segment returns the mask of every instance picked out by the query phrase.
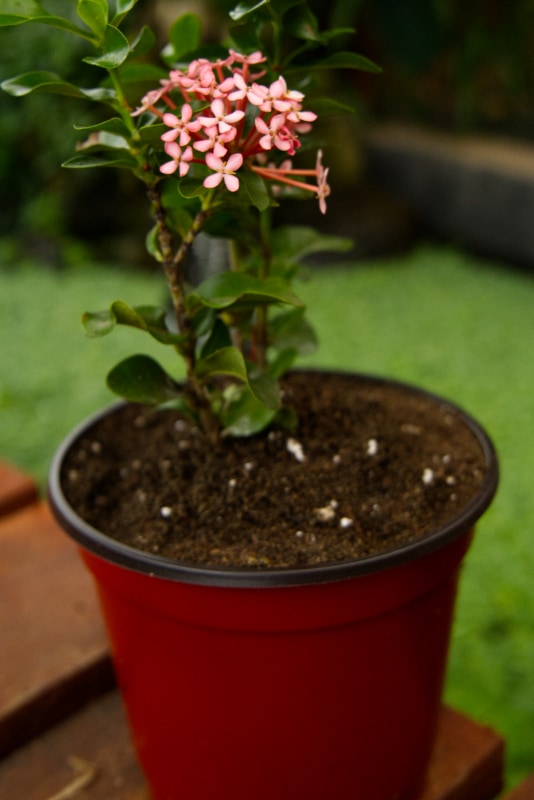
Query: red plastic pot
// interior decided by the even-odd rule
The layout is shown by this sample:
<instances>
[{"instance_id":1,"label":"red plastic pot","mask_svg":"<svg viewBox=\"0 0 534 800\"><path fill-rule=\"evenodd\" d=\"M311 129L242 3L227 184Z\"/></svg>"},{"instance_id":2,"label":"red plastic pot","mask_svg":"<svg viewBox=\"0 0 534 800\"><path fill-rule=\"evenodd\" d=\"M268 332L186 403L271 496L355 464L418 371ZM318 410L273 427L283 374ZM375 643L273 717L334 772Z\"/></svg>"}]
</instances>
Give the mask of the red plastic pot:
<instances>
[{"instance_id":1,"label":"red plastic pot","mask_svg":"<svg viewBox=\"0 0 534 800\"><path fill-rule=\"evenodd\" d=\"M77 429L58 451L50 473L49 500L60 523L81 545L84 560L95 577L113 649L115 665L137 752L156 800L274 800L326 800L410 800L420 790L432 748L443 683L459 570L472 536L473 525L491 501L498 481L495 452L485 432L470 418L463 415L485 452L488 470L480 492L462 513L426 538L404 548L358 561L300 570L230 570L190 567L128 548L95 531L76 515L62 495L60 477L62 460L82 429Z\"/></svg>"}]
</instances>

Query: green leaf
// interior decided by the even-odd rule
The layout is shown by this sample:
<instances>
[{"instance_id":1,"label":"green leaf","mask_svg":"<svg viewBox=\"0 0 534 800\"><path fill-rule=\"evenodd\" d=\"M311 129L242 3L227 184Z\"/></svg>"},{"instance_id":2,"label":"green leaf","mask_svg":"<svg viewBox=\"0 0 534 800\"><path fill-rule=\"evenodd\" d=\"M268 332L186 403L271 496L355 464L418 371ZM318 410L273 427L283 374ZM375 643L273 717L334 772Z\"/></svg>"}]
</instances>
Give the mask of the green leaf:
<instances>
[{"instance_id":1,"label":"green leaf","mask_svg":"<svg viewBox=\"0 0 534 800\"><path fill-rule=\"evenodd\" d=\"M115 15L112 20L112 24L115 26L118 26L122 20L127 14L137 4L138 0L116 0L116 11Z\"/></svg>"},{"instance_id":2,"label":"green leaf","mask_svg":"<svg viewBox=\"0 0 534 800\"><path fill-rule=\"evenodd\" d=\"M15 17L22 18L24 21L29 18L38 16L44 12L40 3L35 0L3 0L2 5L2 11L0 17Z\"/></svg>"},{"instance_id":3,"label":"green leaf","mask_svg":"<svg viewBox=\"0 0 534 800\"><path fill-rule=\"evenodd\" d=\"M231 346L231 336L228 328L222 320L216 317L214 318L212 329L202 347L200 357L204 359L211 355L216 351Z\"/></svg>"},{"instance_id":4,"label":"green leaf","mask_svg":"<svg viewBox=\"0 0 534 800\"><path fill-rule=\"evenodd\" d=\"M269 325L270 341L273 347L279 351L290 350L301 356L311 355L317 348L318 342L314 329L305 317L304 309L293 309L278 315L271 320Z\"/></svg>"},{"instance_id":5,"label":"green leaf","mask_svg":"<svg viewBox=\"0 0 534 800\"><path fill-rule=\"evenodd\" d=\"M108 18L108 4L107 0L78 0L77 7L77 13L80 18L97 37L100 41L104 39Z\"/></svg>"},{"instance_id":6,"label":"green leaf","mask_svg":"<svg viewBox=\"0 0 534 800\"><path fill-rule=\"evenodd\" d=\"M0 12L0 27L20 25L26 23L44 24L58 29L67 31L78 35L85 39L91 40L91 36L86 30L79 27L65 18L49 14L36 5L34 7L35 13L23 14L13 14Z\"/></svg>"},{"instance_id":7,"label":"green leaf","mask_svg":"<svg viewBox=\"0 0 534 800\"><path fill-rule=\"evenodd\" d=\"M137 58L150 50L155 45L155 34L149 27L145 25L133 42L129 45L129 58Z\"/></svg>"},{"instance_id":8,"label":"green leaf","mask_svg":"<svg viewBox=\"0 0 534 800\"><path fill-rule=\"evenodd\" d=\"M254 307L262 304L283 303L301 307L302 303L286 282L278 278L270 278L263 280L238 272L225 272L213 276L204 281L188 299L188 305L195 310L195 306L200 305L221 310L231 308L238 309L250 306Z\"/></svg>"},{"instance_id":9,"label":"green leaf","mask_svg":"<svg viewBox=\"0 0 534 800\"><path fill-rule=\"evenodd\" d=\"M309 226L281 226L274 229L271 238L272 251L275 258L284 262L297 261L310 254L321 252L345 252L351 249L354 241L346 237L341 237L323 234Z\"/></svg>"},{"instance_id":10,"label":"green leaf","mask_svg":"<svg viewBox=\"0 0 534 800\"><path fill-rule=\"evenodd\" d=\"M138 130L141 140L145 144L149 144L161 146L161 135L170 129L166 126L157 122L152 124L142 126Z\"/></svg>"},{"instance_id":11,"label":"green leaf","mask_svg":"<svg viewBox=\"0 0 534 800\"><path fill-rule=\"evenodd\" d=\"M256 173L250 170L243 170L240 174L240 178L252 204L261 211L266 210L271 204L271 199L264 180Z\"/></svg>"},{"instance_id":12,"label":"green leaf","mask_svg":"<svg viewBox=\"0 0 534 800\"><path fill-rule=\"evenodd\" d=\"M207 194L208 190L203 185L203 179L186 176L178 181L178 190L183 197L189 199Z\"/></svg>"},{"instance_id":13,"label":"green leaf","mask_svg":"<svg viewBox=\"0 0 534 800\"><path fill-rule=\"evenodd\" d=\"M288 31L292 35L296 38L316 42L322 40L317 20L315 16L304 2L289 11L285 16L284 21Z\"/></svg>"},{"instance_id":14,"label":"green leaf","mask_svg":"<svg viewBox=\"0 0 534 800\"><path fill-rule=\"evenodd\" d=\"M369 59L359 54L348 51L342 51L324 57L306 64L306 66L315 70L340 68L338 69L354 69L376 73L382 72L381 68Z\"/></svg>"},{"instance_id":15,"label":"green leaf","mask_svg":"<svg viewBox=\"0 0 534 800\"><path fill-rule=\"evenodd\" d=\"M62 167L72 169L107 167L134 169L138 166L134 157L127 151L117 151L117 155L110 157L105 157L84 155L76 156L62 163Z\"/></svg>"},{"instance_id":16,"label":"green leaf","mask_svg":"<svg viewBox=\"0 0 534 800\"><path fill-rule=\"evenodd\" d=\"M248 437L260 432L266 428L273 420L277 412L273 409L267 407L257 399L251 391L245 386L237 399L228 405L221 414L221 419L224 429L224 435L236 437Z\"/></svg>"},{"instance_id":17,"label":"green leaf","mask_svg":"<svg viewBox=\"0 0 534 800\"><path fill-rule=\"evenodd\" d=\"M321 118L335 114L355 113L357 109L353 106L338 101L330 98L313 98L308 102L306 104L306 109L313 111Z\"/></svg>"},{"instance_id":18,"label":"green leaf","mask_svg":"<svg viewBox=\"0 0 534 800\"><path fill-rule=\"evenodd\" d=\"M217 375L231 376L248 384L248 375L245 360L240 350L232 346L220 348L205 358L198 360L195 367L195 375L200 381L205 381Z\"/></svg>"},{"instance_id":19,"label":"green leaf","mask_svg":"<svg viewBox=\"0 0 534 800\"><path fill-rule=\"evenodd\" d=\"M89 56L82 59L85 62L109 70L118 68L128 57L130 50L128 41L124 34L117 28L107 24L105 29L103 45L102 44L103 53L97 56Z\"/></svg>"},{"instance_id":20,"label":"green leaf","mask_svg":"<svg viewBox=\"0 0 534 800\"><path fill-rule=\"evenodd\" d=\"M96 124L87 126L79 125L74 125L75 130L88 133L97 132L103 132L127 139L130 135L130 131L120 117L112 117L114 118Z\"/></svg>"},{"instance_id":21,"label":"green leaf","mask_svg":"<svg viewBox=\"0 0 534 800\"><path fill-rule=\"evenodd\" d=\"M118 135L104 131L91 134L86 141L79 143L77 149L83 152L104 152L109 150L114 151L121 151L129 156L130 152L127 141L122 135Z\"/></svg>"},{"instance_id":22,"label":"green leaf","mask_svg":"<svg viewBox=\"0 0 534 800\"><path fill-rule=\"evenodd\" d=\"M261 372L257 374L249 372L249 387L255 397L267 407L271 409L278 410L281 406L280 388L278 382L274 376L265 372Z\"/></svg>"},{"instance_id":23,"label":"green leaf","mask_svg":"<svg viewBox=\"0 0 534 800\"><path fill-rule=\"evenodd\" d=\"M251 0L248 2L241 2L233 9L229 13L230 17L235 21L237 21L249 14L268 4L269 0Z\"/></svg>"},{"instance_id":24,"label":"green leaf","mask_svg":"<svg viewBox=\"0 0 534 800\"><path fill-rule=\"evenodd\" d=\"M6 80L2 82L1 86L3 90L12 95L18 97L27 95L33 93L46 92L75 97L82 98L86 96L82 90L75 86L62 80L59 76L54 73L46 71L32 71Z\"/></svg>"},{"instance_id":25,"label":"green leaf","mask_svg":"<svg viewBox=\"0 0 534 800\"><path fill-rule=\"evenodd\" d=\"M256 398L265 406L277 410L280 406L280 399L277 380L263 373L257 376L250 376L244 357L238 348L231 346L221 348L205 358L198 361L195 368L195 377L204 382L218 375L222 375L236 379L245 383Z\"/></svg>"},{"instance_id":26,"label":"green leaf","mask_svg":"<svg viewBox=\"0 0 534 800\"><path fill-rule=\"evenodd\" d=\"M148 356L142 355L135 355L124 360L111 370L107 377L107 385L115 393L132 402L153 405L161 404L179 398L182 393L180 388L155 360Z\"/></svg>"},{"instance_id":27,"label":"green leaf","mask_svg":"<svg viewBox=\"0 0 534 800\"><path fill-rule=\"evenodd\" d=\"M123 84L131 83L149 82L154 85L161 79L168 78L168 71L163 70L162 68L153 64L142 62L140 63L127 61L120 66L120 79Z\"/></svg>"},{"instance_id":28,"label":"green leaf","mask_svg":"<svg viewBox=\"0 0 534 800\"><path fill-rule=\"evenodd\" d=\"M161 343L169 345L180 345L186 337L168 330L165 320L166 316L165 310L157 306L142 306L132 307L122 301L115 301L111 305L109 310L100 312L86 312L82 317L82 324L87 335L93 338L109 334L117 324L133 327L147 332L154 338Z\"/></svg>"},{"instance_id":29,"label":"green leaf","mask_svg":"<svg viewBox=\"0 0 534 800\"><path fill-rule=\"evenodd\" d=\"M288 370L292 367L298 356L298 352L294 349L290 347L280 351L279 351L269 365L269 371L274 377L279 378L286 374Z\"/></svg>"},{"instance_id":30,"label":"green leaf","mask_svg":"<svg viewBox=\"0 0 534 800\"><path fill-rule=\"evenodd\" d=\"M171 56L173 60L177 61L198 48L201 42L201 20L196 14L188 13L179 17L173 24L169 32L169 36L170 52L166 52L166 56Z\"/></svg>"}]
</instances>

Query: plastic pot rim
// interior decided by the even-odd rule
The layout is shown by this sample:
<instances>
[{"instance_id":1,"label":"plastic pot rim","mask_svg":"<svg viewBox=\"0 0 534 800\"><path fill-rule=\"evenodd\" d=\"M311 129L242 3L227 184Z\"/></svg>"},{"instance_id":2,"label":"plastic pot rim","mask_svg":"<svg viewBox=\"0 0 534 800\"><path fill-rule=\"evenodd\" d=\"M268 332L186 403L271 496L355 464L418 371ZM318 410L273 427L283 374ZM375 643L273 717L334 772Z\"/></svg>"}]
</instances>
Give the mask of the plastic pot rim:
<instances>
[{"instance_id":1,"label":"plastic pot rim","mask_svg":"<svg viewBox=\"0 0 534 800\"><path fill-rule=\"evenodd\" d=\"M472 528L490 504L496 492L499 478L497 456L493 443L484 428L472 417L456 404L422 388L401 381L349 371L310 369L299 371L311 375L342 375L367 384L395 386L402 390L430 400L445 408L449 408L471 431L482 450L486 464L486 471L480 488L468 504L445 523L414 541L377 554L343 562L331 562L315 566L292 568L260 568L212 567L177 561L142 551L115 540L90 525L77 514L67 501L63 493L61 483L62 464L67 454L81 434L109 412L124 404L119 401L91 415L74 428L62 442L54 454L49 471L47 494L52 512L63 529L82 547L92 553L121 567L154 577L197 585L248 588L286 587L339 581L383 571L420 558L443 547Z\"/></svg>"}]
</instances>

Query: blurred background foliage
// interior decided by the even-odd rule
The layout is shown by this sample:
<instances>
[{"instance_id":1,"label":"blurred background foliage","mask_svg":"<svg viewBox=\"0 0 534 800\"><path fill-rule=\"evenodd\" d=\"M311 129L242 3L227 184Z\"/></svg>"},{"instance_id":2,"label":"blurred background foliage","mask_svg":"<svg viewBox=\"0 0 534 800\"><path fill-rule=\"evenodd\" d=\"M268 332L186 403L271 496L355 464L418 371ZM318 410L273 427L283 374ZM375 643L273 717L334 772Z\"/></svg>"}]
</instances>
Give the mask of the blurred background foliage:
<instances>
[{"instance_id":1,"label":"blurred background foliage","mask_svg":"<svg viewBox=\"0 0 534 800\"><path fill-rule=\"evenodd\" d=\"M382 66L382 75L359 73L344 80L343 89L358 109L355 125L361 126L372 120L398 120L421 123L447 130L497 133L532 139L534 134L533 92L534 88L534 3L530 0L470 0L469 4L458 0L366 0L311 0L310 6L325 25L355 27L358 31L349 44ZM21 102L0 92L0 234L16 258L30 257L56 264L77 260L82 245L95 256L138 262L145 259L142 232L148 227L142 190L118 170L72 171L58 169L58 164L71 155L77 139L74 122L91 123L91 109L52 95L32 95ZM80 65L79 39L47 27L24 26L0 30L0 80L32 69L51 69L84 86L92 82L91 67ZM180 14L192 10L202 15L207 39L218 39L237 0L140 0L132 23L151 22L158 32L161 46L169 23ZM72 0L43 0L49 10L73 8ZM353 154L350 172L357 171L358 163ZM133 227L140 231L137 238L130 237ZM141 218L139 226L132 224L132 216Z\"/></svg>"}]
</instances>

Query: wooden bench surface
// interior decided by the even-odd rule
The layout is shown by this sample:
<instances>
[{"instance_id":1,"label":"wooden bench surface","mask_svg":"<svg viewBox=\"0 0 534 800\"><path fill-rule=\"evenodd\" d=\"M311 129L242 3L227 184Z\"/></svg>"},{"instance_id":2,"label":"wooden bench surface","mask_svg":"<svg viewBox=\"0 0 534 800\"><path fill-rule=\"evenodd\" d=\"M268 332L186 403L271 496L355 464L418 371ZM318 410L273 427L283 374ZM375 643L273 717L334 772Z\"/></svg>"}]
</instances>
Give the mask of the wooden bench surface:
<instances>
[{"instance_id":1,"label":"wooden bench surface","mask_svg":"<svg viewBox=\"0 0 534 800\"><path fill-rule=\"evenodd\" d=\"M76 546L59 530L44 501L39 501L35 487L22 473L0 464L0 759L0 800L150 800L132 749L121 702L114 685L108 647L92 582L79 560ZM424 791L418 800L495 800L502 788L504 741L497 733L451 709L442 708L439 732ZM534 800L534 780L515 790L506 800Z\"/></svg>"}]
</instances>

